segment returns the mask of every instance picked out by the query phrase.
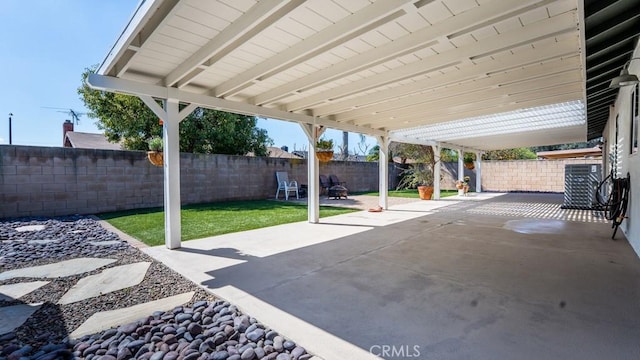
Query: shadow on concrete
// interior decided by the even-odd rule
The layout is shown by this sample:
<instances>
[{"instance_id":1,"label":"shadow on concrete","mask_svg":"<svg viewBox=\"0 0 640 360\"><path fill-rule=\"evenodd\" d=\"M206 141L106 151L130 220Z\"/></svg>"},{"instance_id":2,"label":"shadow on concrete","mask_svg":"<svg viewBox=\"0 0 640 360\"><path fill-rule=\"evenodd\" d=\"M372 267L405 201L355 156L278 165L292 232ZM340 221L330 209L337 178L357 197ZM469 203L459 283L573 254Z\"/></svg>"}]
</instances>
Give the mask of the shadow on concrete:
<instances>
[{"instance_id":1,"label":"shadow on concrete","mask_svg":"<svg viewBox=\"0 0 640 360\"><path fill-rule=\"evenodd\" d=\"M239 250L234 248L215 248L207 250L201 249L196 249L183 247L173 251L192 253L211 256L221 257L239 260L245 260L250 261L253 256L243 253Z\"/></svg>"},{"instance_id":2,"label":"shadow on concrete","mask_svg":"<svg viewBox=\"0 0 640 360\"><path fill-rule=\"evenodd\" d=\"M515 217L490 214L474 214L470 210L496 201L513 203L545 201L547 195L517 194L477 203L466 202L464 208L447 208L430 215L266 257L241 258L249 261L206 273L213 279L201 283L212 291L229 285L364 349L385 345L410 350L414 358L455 359L490 359L507 358L530 359L628 359L640 357L640 260L626 241L610 242L608 225L598 223L568 222L555 234L527 234L510 230L504 225ZM398 352L392 358L406 358L406 352Z\"/></svg>"}]
</instances>

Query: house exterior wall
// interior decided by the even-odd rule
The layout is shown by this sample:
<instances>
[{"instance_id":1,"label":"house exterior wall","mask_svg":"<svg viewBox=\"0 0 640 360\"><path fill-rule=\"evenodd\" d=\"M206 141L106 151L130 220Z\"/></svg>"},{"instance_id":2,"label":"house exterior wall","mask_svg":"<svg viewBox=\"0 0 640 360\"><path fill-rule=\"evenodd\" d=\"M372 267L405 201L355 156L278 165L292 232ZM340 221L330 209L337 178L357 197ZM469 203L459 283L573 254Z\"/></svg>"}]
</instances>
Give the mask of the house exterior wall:
<instances>
[{"instance_id":1,"label":"house exterior wall","mask_svg":"<svg viewBox=\"0 0 640 360\"><path fill-rule=\"evenodd\" d=\"M125 151L0 145L0 218L28 216L52 216L76 214L90 214L139 208L158 207L163 206L163 168L151 165L142 151ZM181 204L189 204L233 200L248 200L274 198L276 190L275 171L287 171L291 180L296 180L301 184L308 184L306 160L182 153L180 158L181 166ZM374 191L378 189L378 163L333 161L320 166L320 174L336 174L341 181L346 181L350 191ZM390 164L390 185L396 186L394 167Z\"/></svg>"},{"instance_id":2,"label":"house exterior wall","mask_svg":"<svg viewBox=\"0 0 640 360\"><path fill-rule=\"evenodd\" d=\"M632 114L632 96L633 86L619 88L618 96L614 105L611 109L608 122L603 132L603 137L605 141L605 148L607 153L604 159L605 164L602 169L608 174L613 164L619 177L625 177L628 172L631 180L630 198L626 216L620 227L631 245L640 257L640 152L631 153ZM628 69L630 74L640 74L640 60L632 60ZM635 49L633 57L640 57L640 44ZM617 158L617 165L609 158ZM616 129L618 135L616 141Z\"/></svg>"}]
</instances>

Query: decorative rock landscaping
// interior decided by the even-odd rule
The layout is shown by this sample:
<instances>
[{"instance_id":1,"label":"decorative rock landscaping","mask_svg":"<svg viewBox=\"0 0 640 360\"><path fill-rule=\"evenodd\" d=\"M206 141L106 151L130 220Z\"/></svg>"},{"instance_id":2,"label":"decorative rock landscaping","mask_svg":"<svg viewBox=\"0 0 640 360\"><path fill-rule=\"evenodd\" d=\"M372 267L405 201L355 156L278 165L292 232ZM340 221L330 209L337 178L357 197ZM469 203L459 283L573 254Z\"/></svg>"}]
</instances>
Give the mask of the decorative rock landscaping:
<instances>
[{"instance_id":1,"label":"decorative rock landscaping","mask_svg":"<svg viewBox=\"0 0 640 360\"><path fill-rule=\"evenodd\" d=\"M241 312L235 306L213 296L165 266L137 250L114 234L102 228L97 221L83 217L69 217L54 219L28 219L0 222L0 292L5 291L4 296L0 296L0 313L25 308L24 316L3 317L3 329L0 333L0 360L37 359L90 359L109 360L132 359L170 360L210 359L231 360L274 359L317 359L291 341L284 338L252 317ZM129 307L133 310L145 304L159 304L171 298L191 301L167 311L158 309L147 314L133 311L137 319L131 318L118 326L90 335L73 338L70 334L80 328L85 328L101 314L120 319ZM123 280L123 271L130 274ZM38 308L34 303L43 303ZM26 311L35 308L35 312Z\"/></svg>"}]
</instances>

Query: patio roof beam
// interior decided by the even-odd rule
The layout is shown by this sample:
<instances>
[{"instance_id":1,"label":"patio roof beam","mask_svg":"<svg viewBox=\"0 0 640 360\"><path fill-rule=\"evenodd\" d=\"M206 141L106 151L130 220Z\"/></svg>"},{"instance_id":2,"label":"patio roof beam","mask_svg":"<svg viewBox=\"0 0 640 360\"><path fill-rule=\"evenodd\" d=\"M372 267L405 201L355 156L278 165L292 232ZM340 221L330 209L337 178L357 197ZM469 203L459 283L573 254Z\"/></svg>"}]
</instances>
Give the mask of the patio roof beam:
<instances>
[{"instance_id":1,"label":"patio roof beam","mask_svg":"<svg viewBox=\"0 0 640 360\"><path fill-rule=\"evenodd\" d=\"M434 109L427 106L406 108L385 116L373 116L369 121L365 120L356 124L368 127L373 127L385 125L388 130L392 130L410 127L413 122L415 127L422 125L448 121L500 112L509 111L524 108L533 107L577 100L581 100L583 94L582 90L571 85L563 85L559 87L534 91L529 93L497 95L489 99L475 101L471 103L459 104L452 103L440 108ZM395 123L389 123L390 118L394 119Z\"/></svg>"},{"instance_id":2,"label":"patio roof beam","mask_svg":"<svg viewBox=\"0 0 640 360\"><path fill-rule=\"evenodd\" d=\"M402 143L406 143L422 145L434 146L438 144L436 141L423 139L415 137L411 137L395 134L392 131L389 135L388 140Z\"/></svg>"},{"instance_id":3,"label":"patio roof beam","mask_svg":"<svg viewBox=\"0 0 640 360\"><path fill-rule=\"evenodd\" d=\"M330 89L292 102L287 105L287 111L295 111L308 108L329 100L334 101L346 96L411 78L417 76L444 69L458 64L464 59L469 59L475 57L488 56L498 52L546 38L555 36L574 31L576 25L568 25L569 20L574 21L576 12L572 11L564 14L527 25L518 30L497 35L487 40L481 40L474 44L458 48L425 58L407 65L377 75L364 78L346 85Z\"/></svg>"},{"instance_id":4,"label":"patio roof beam","mask_svg":"<svg viewBox=\"0 0 640 360\"><path fill-rule=\"evenodd\" d=\"M549 83L548 77L553 77L553 83L564 84L568 82L579 82L583 80L577 57L574 61L561 62L560 64L550 63L532 68L527 68L517 71L501 73L494 76L481 78L470 83L461 83L444 88L438 88L427 92L419 93L394 101L389 101L361 108L336 115L334 119L340 121L358 120L367 121L374 114L388 112L393 113L398 109L416 105L423 105L428 102L435 102L439 105L445 101L450 104L460 103L455 99L467 96L471 93L478 92L478 96L486 98L496 94L503 94L507 92L521 91L534 88L537 81Z\"/></svg>"},{"instance_id":5,"label":"patio roof beam","mask_svg":"<svg viewBox=\"0 0 640 360\"><path fill-rule=\"evenodd\" d=\"M438 144L442 147L440 148L445 148L453 150L468 150L469 152L484 153L484 151L475 148L471 148L466 146L462 146L447 142L438 142Z\"/></svg>"},{"instance_id":6,"label":"patio roof beam","mask_svg":"<svg viewBox=\"0 0 640 360\"><path fill-rule=\"evenodd\" d=\"M299 113L288 112L281 110L221 99L206 95L193 93L174 88L142 83L130 80L95 74L90 74L87 80L87 84L94 89L140 96L148 96L163 99L171 98L197 106L246 115L266 117L270 118L328 127L334 129L360 133L372 136L385 135L387 131L349 124L342 124L326 118L319 118Z\"/></svg>"},{"instance_id":7,"label":"patio roof beam","mask_svg":"<svg viewBox=\"0 0 640 360\"><path fill-rule=\"evenodd\" d=\"M311 86L317 86L357 72L365 68L369 68L387 61L438 43L439 38L448 37L453 33L465 28L469 29L474 27L474 25L484 23L494 18L503 16L504 8L504 0L495 0L485 5L467 10L445 22L439 23L412 33L389 43L352 57L339 63L273 89L258 95L251 99L251 103L263 105L287 96ZM517 6L519 2L524 7L518 10L523 12L530 7L532 2L539 7L538 1L526 0L515 0L513 5Z\"/></svg>"},{"instance_id":8,"label":"patio roof beam","mask_svg":"<svg viewBox=\"0 0 640 360\"><path fill-rule=\"evenodd\" d=\"M361 97L339 101L332 101L325 105L318 106L313 109L314 113L319 116L351 110L357 105L361 107L381 102L387 100L423 91L461 82L489 76L488 72L507 71L516 68L532 66L536 66L541 62L553 59L558 59L573 54L567 52L566 48L569 43L576 40L564 40L550 45L541 50L531 48L515 54L507 61L498 59L490 62L484 62L469 68L464 68L459 71L451 73L446 76L438 76L417 81L411 84L366 95L366 97Z\"/></svg>"},{"instance_id":9,"label":"patio roof beam","mask_svg":"<svg viewBox=\"0 0 640 360\"><path fill-rule=\"evenodd\" d=\"M213 96L230 96L243 89L246 85L274 75L295 66L328 50L342 44L397 18L406 14L405 5L414 0L389 0L378 2L366 7L362 10L351 15L326 28L267 60L240 75L218 86L211 91Z\"/></svg>"},{"instance_id":10,"label":"patio roof beam","mask_svg":"<svg viewBox=\"0 0 640 360\"><path fill-rule=\"evenodd\" d=\"M580 90L581 78L579 70L568 76L559 76L557 85L542 88L520 84L480 89L472 101L465 102L461 101L469 94L455 95L447 90L441 92L449 95L442 99L439 92L434 92L428 95L423 95L426 101L415 101L410 104L396 107L393 102L387 105L388 110L371 113L367 116L345 119L357 125L370 126L374 127L391 118L399 120L414 116L418 114L430 118L448 114L453 114L472 109L518 101L560 95ZM337 116L338 121L343 120Z\"/></svg>"},{"instance_id":11,"label":"patio roof beam","mask_svg":"<svg viewBox=\"0 0 640 360\"><path fill-rule=\"evenodd\" d=\"M98 73L116 76L120 76L127 70L131 60L137 52L146 42L154 31L165 23L181 6L179 0L167 0L163 1L155 0L149 0L141 3L130 22L133 26L127 26L126 30L120 36L107 57L99 67ZM117 48L118 52L114 52Z\"/></svg>"},{"instance_id":12,"label":"patio roof beam","mask_svg":"<svg viewBox=\"0 0 640 360\"><path fill-rule=\"evenodd\" d=\"M185 86L208 68L243 44L263 31L274 23L277 19L282 18L307 0L298 0L287 2L280 0L263 0L256 4L222 31L222 32L212 39L165 77L162 83L166 86L172 86L177 84L179 88Z\"/></svg>"}]
</instances>

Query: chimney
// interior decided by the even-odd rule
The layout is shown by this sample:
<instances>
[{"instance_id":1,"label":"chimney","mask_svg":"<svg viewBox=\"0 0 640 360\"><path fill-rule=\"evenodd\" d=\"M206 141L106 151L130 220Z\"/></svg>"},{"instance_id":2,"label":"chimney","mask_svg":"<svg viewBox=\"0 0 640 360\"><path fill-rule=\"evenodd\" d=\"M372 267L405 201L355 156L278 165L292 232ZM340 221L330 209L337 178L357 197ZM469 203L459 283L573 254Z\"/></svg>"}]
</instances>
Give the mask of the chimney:
<instances>
[{"instance_id":1,"label":"chimney","mask_svg":"<svg viewBox=\"0 0 640 360\"><path fill-rule=\"evenodd\" d=\"M284 145L286 146L282 146L281 149L282 151L287 152L288 152L288 146Z\"/></svg>"},{"instance_id":2,"label":"chimney","mask_svg":"<svg viewBox=\"0 0 640 360\"><path fill-rule=\"evenodd\" d=\"M71 147L69 143L69 145L67 145L66 138L66 133L69 132L73 132L74 130L74 124L70 120L66 120L63 124L63 147Z\"/></svg>"}]
</instances>

